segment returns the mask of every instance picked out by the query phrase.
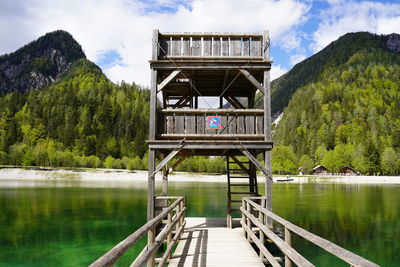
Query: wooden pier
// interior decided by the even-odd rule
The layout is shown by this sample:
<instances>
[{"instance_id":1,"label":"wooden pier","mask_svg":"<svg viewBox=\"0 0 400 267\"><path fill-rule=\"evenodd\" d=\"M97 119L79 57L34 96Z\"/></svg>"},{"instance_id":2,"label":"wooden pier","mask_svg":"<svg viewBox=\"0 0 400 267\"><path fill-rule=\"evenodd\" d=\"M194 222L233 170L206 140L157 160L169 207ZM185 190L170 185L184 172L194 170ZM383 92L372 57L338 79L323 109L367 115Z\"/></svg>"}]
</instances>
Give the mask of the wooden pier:
<instances>
[{"instance_id":1,"label":"wooden pier","mask_svg":"<svg viewBox=\"0 0 400 267\"><path fill-rule=\"evenodd\" d=\"M241 266L250 267L263 267L264 264L245 237L241 228L227 228L226 219L222 218L202 218L191 217L186 219L186 225L185 230L168 266L173 267L201 267L206 266L237 267Z\"/></svg>"}]
</instances>

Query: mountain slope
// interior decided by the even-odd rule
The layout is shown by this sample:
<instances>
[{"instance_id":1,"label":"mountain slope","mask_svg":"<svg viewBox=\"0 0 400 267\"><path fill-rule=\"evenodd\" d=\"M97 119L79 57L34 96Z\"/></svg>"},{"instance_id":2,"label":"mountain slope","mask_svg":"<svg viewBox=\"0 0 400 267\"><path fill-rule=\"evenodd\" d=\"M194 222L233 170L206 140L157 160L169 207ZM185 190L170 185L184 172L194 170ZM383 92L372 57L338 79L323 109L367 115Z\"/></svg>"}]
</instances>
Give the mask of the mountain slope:
<instances>
[{"instance_id":1,"label":"mountain slope","mask_svg":"<svg viewBox=\"0 0 400 267\"><path fill-rule=\"evenodd\" d=\"M47 76L40 71L35 73L52 78L48 87L45 83L33 88L27 87L12 88L11 92L0 97L0 164L10 164L20 166L76 166L99 167L103 161L105 166L120 168L124 167L139 168L143 166L141 159L145 156L147 145L145 141L148 133L149 99L149 91L134 84L115 84L109 81L98 66L86 59L79 45L73 39L68 39L70 35L64 32L55 32L47 35L9 55L2 56L3 62L13 59L23 59L10 67L19 66L29 67L27 59L37 58L45 51L56 51L66 63L63 70ZM14 80L20 85L24 85L29 76L17 75ZM60 38L65 41L49 40L49 37Z\"/></svg>"},{"instance_id":2,"label":"mountain slope","mask_svg":"<svg viewBox=\"0 0 400 267\"><path fill-rule=\"evenodd\" d=\"M400 93L400 54L396 45L400 39L399 35L379 36L367 33L351 33L342 37L314 56L298 64L288 73L274 82L274 89L275 113L281 110L289 97L288 105L284 110L282 119L277 126L274 138L278 146L291 146L294 152L299 158L304 155L309 156L317 164L326 165L332 172L338 172L340 167L347 165L355 167L359 171L370 174L379 173L396 174L400 172ZM280 95L286 95L282 99L278 100Z\"/></svg>"},{"instance_id":3,"label":"mountain slope","mask_svg":"<svg viewBox=\"0 0 400 267\"><path fill-rule=\"evenodd\" d=\"M330 44L325 48L314 55L295 65L290 71L271 83L272 113L275 117L282 112L287 105L293 94L297 89L319 78L322 73L325 69L334 67L346 63L353 54L363 49L379 48L385 50L389 45L391 51L400 51L400 44L399 35L373 35L367 32L359 32L346 34Z\"/></svg>"},{"instance_id":4,"label":"mountain slope","mask_svg":"<svg viewBox=\"0 0 400 267\"><path fill-rule=\"evenodd\" d=\"M13 53L7 54L0 57L0 95L15 91L24 92L34 89L39 89L47 87L57 80L70 68L71 64L77 60L86 58L86 57L81 47L70 34L64 31L59 30L47 34L30 43L19 49Z\"/></svg>"}]
</instances>

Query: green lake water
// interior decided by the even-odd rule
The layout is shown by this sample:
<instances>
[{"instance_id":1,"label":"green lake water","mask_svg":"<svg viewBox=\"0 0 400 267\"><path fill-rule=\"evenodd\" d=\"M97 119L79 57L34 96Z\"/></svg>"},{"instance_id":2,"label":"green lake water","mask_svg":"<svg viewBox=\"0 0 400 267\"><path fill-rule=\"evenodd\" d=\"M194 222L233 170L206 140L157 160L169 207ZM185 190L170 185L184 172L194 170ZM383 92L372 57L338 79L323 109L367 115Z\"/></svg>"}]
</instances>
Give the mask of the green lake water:
<instances>
[{"instance_id":1,"label":"green lake water","mask_svg":"<svg viewBox=\"0 0 400 267\"><path fill-rule=\"evenodd\" d=\"M0 181L0 266L86 266L146 222L146 184L138 182L107 182L89 183L78 180L72 181L51 180L47 181ZM275 183L273 189L274 198L273 202L274 212L300 226L340 245L382 266L400 266L400 185L354 185L309 183L299 184ZM189 183L170 183L170 195L187 195L187 216L225 217L226 207L226 183L205 183L191 182ZM317 266L349 266L299 238L294 238L294 246ZM144 245L145 239L137 247L133 248L118 262L117 266L127 266Z\"/></svg>"}]
</instances>

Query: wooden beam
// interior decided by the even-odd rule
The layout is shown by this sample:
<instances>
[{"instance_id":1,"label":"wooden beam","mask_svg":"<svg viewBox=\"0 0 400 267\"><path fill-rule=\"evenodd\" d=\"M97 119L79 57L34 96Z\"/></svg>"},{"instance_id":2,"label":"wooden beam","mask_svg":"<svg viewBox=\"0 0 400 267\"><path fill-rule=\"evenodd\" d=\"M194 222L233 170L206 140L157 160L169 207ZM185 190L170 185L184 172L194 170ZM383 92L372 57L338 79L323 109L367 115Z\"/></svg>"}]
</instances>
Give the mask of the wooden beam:
<instances>
[{"instance_id":1,"label":"wooden beam","mask_svg":"<svg viewBox=\"0 0 400 267\"><path fill-rule=\"evenodd\" d=\"M244 108L239 101L239 104L238 101L232 97L228 95L225 95L224 97L234 108L239 109L244 109ZM232 113L234 113L233 111Z\"/></svg>"},{"instance_id":2,"label":"wooden beam","mask_svg":"<svg viewBox=\"0 0 400 267\"><path fill-rule=\"evenodd\" d=\"M267 178L269 178L272 182L272 178L269 173L267 169L263 166L261 164L247 149L243 148L240 149L240 150L253 164L265 174Z\"/></svg>"},{"instance_id":3,"label":"wooden beam","mask_svg":"<svg viewBox=\"0 0 400 267\"><path fill-rule=\"evenodd\" d=\"M265 94L265 92L264 88L248 71L244 69L239 69L239 70L253 85L264 94Z\"/></svg>"},{"instance_id":4,"label":"wooden beam","mask_svg":"<svg viewBox=\"0 0 400 267\"><path fill-rule=\"evenodd\" d=\"M240 109L245 109L245 108L240 101L237 100L235 96L229 95L230 99L234 102L235 102L237 108Z\"/></svg>"},{"instance_id":5,"label":"wooden beam","mask_svg":"<svg viewBox=\"0 0 400 267\"><path fill-rule=\"evenodd\" d=\"M186 159L186 155L181 155L177 161L169 168L168 173L172 172L174 170Z\"/></svg>"},{"instance_id":6,"label":"wooden beam","mask_svg":"<svg viewBox=\"0 0 400 267\"><path fill-rule=\"evenodd\" d=\"M250 174L250 170L246 167L234 156L230 156L236 163L237 164L244 170L249 174Z\"/></svg>"},{"instance_id":7,"label":"wooden beam","mask_svg":"<svg viewBox=\"0 0 400 267\"><path fill-rule=\"evenodd\" d=\"M166 157L159 163L152 174L153 177L159 170L160 170L176 155L177 155L182 148L183 146L183 144L181 144L178 148L174 150Z\"/></svg>"},{"instance_id":8,"label":"wooden beam","mask_svg":"<svg viewBox=\"0 0 400 267\"><path fill-rule=\"evenodd\" d=\"M157 92L159 92L174 78L180 73L180 70L174 70L173 72L169 74L169 76L162 81L157 87Z\"/></svg>"}]
</instances>

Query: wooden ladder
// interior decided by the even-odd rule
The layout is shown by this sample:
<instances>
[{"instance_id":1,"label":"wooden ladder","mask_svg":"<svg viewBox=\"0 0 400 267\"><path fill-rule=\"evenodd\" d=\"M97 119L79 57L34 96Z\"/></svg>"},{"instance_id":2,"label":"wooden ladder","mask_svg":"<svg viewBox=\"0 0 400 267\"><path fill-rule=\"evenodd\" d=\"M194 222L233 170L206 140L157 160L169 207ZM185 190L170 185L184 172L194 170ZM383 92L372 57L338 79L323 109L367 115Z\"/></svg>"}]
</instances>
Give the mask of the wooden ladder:
<instances>
[{"instance_id":1,"label":"wooden ladder","mask_svg":"<svg viewBox=\"0 0 400 267\"><path fill-rule=\"evenodd\" d=\"M239 159L234 156L227 156L227 180L228 184L227 197L227 227L232 229L232 220L240 220L241 217L240 212L240 208L243 197L259 196L258 193L258 189L256 172L256 168L254 164L248 160L243 161L242 159ZM243 179L246 179L246 182L243 182ZM238 184L237 180L241 181ZM232 216L237 214L237 217ZM243 188L247 188L244 191Z\"/></svg>"}]
</instances>

